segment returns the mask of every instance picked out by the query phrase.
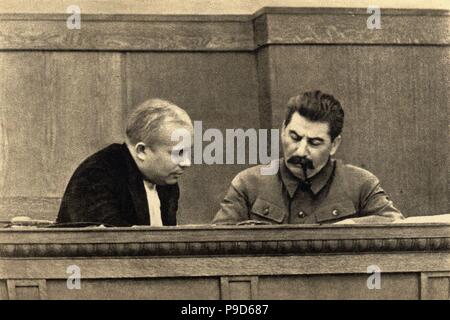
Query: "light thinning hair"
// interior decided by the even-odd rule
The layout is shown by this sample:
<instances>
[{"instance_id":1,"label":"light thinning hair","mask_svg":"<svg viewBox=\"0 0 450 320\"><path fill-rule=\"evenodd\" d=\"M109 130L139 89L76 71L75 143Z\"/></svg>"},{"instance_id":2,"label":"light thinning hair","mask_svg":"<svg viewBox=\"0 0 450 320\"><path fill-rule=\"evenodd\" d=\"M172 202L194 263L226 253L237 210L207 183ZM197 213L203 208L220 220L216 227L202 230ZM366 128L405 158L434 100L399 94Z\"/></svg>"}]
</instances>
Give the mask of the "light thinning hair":
<instances>
[{"instance_id":1,"label":"light thinning hair","mask_svg":"<svg viewBox=\"0 0 450 320\"><path fill-rule=\"evenodd\" d=\"M129 116L127 121L126 134L128 140L131 144L135 144L139 142L143 142L148 145L153 145L158 143L160 130L167 122L179 122L180 124L184 124L190 121L186 112L182 109L169 101L160 99L150 99L145 101L136 107Z\"/></svg>"}]
</instances>

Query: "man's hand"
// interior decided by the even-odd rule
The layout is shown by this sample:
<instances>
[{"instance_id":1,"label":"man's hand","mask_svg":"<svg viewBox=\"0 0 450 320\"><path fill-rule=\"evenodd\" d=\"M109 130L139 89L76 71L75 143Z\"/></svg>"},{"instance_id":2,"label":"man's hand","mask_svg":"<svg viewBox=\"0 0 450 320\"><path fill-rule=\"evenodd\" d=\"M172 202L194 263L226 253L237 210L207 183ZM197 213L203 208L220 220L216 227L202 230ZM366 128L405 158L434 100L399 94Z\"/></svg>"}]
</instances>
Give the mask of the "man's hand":
<instances>
[{"instance_id":1,"label":"man's hand","mask_svg":"<svg viewBox=\"0 0 450 320\"><path fill-rule=\"evenodd\" d=\"M389 214L378 215L374 215L363 217L359 217L348 219L343 220L333 224L388 224L400 219L403 219L403 216L400 214L391 214L387 213Z\"/></svg>"},{"instance_id":2,"label":"man's hand","mask_svg":"<svg viewBox=\"0 0 450 320\"><path fill-rule=\"evenodd\" d=\"M340 224L356 224L356 222L352 219L345 219L343 220L342 220L338 222L334 223L335 225Z\"/></svg>"},{"instance_id":3,"label":"man's hand","mask_svg":"<svg viewBox=\"0 0 450 320\"><path fill-rule=\"evenodd\" d=\"M242 221L236 224L238 226L255 225L271 225L272 223L264 221L256 220L244 220L246 221Z\"/></svg>"}]
</instances>

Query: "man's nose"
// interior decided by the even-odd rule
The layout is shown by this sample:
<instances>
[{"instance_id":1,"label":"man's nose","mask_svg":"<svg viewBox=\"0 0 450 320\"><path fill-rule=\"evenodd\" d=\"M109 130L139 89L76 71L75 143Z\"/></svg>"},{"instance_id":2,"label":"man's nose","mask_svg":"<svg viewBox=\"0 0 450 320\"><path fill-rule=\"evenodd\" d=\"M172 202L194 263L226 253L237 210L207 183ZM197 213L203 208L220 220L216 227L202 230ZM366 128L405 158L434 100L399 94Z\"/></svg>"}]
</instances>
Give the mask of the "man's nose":
<instances>
[{"instance_id":1,"label":"man's nose","mask_svg":"<svg viewBox=\"0 0 450 320\"><path fill-rule=\"evenodd\" d=\"M308 145L306 139L302 139L302 140L298 142L296 152L295 150L295 155L302 157L310 155L309 154L309 150Z\"/></svg>"},{"instance_id":2,"label":"man's nose","mask_svg":"<svg viewBox=\"0 0 450 320\"><path fill-rule=\"evenodd\" d=\"M191 159L188 157L183 157L181 160L181 162L179 164L180 167L185 168L190 167L192 163L191 164Z\"/></svg>"}]
</instances>

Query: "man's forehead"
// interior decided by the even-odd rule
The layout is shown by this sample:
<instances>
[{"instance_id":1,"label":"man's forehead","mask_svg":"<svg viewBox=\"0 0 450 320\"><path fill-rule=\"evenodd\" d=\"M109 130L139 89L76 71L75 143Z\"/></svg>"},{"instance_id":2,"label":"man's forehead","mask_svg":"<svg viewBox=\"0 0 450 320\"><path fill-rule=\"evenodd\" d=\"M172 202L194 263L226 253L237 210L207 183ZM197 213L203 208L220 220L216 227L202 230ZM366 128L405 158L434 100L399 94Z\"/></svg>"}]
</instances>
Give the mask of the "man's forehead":
<instances>
[{"instance_id":1,"label":"man's forehead","mask_svg":"<svg viewBox=\"0 0 450 320\"><path fill-rule=\"evenodd\" d=\"M169 146L173 146L183 142L183 146L192 143L193 129L192 125L188 123L182 122L170 122L165 124L166 125L159 129L158 139L160 143ZM173 136L175 140L171 140ZM181 136L185 137L182 140Z\"/></svg>"},{"instance_id":2,"label":"man's forehead","mask_svg":"<svg viewBox=\"0 0 450 320\"><path fill-rule=\"evenodd\" d=\"M320 137L324 138L329 136L329 125L327 122L311 121L297 113L294 113L289 123L286 128L288 130L292 130L301 135L305 135L309 137Z\"/></svg>"},{"instance_id":3,"label":"man's forehead","mask_svg":"<svg viewBox=\"0 0 450 320\"><path fill-rule=\"evenodd\" d=\"M169 119L163 122L162 122L160 127L160 131L167 135L171 136L174 132L181 131L193 132L193 127L191 122L188 122L181 119Z\"/></svg>"}]
</instances>

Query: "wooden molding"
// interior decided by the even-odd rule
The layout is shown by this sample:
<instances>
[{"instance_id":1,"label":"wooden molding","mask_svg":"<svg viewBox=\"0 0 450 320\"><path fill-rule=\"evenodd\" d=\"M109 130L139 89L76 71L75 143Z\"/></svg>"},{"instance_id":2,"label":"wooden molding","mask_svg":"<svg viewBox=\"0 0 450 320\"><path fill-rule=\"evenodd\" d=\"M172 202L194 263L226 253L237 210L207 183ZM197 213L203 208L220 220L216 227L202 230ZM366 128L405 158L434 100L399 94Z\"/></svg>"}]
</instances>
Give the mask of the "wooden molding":
<instances>
[{"instance_id":1,"label":"wooden molding","mask_svg":"<svg viewBox=\"0 0 450 320\"><path fill-rule=\"evenodd\" d=\"M239 51L253 49L253 34L251 21L242 21L238 19L218 19L214 16L209 19L192 17L175 17L133 16L121 15L117 16L105 15L82 15L80 29L68 29L66 22L69 15L27 15L21 14L18 18L9 14L0 16L0 50L86 50L119 51L210 51L224 50Z\"/></svg>"},{"instance_id":2,"label":"wooden molding","mask_svg":"<svg viewBox=\"0 0 450 320\"><path fill-rule=\"evenodd\" d=\"M32 299L41 300L45 300L49 297L47 295L46 280L7 280L8 296L10 300L21 300L23 299L28 300ZM18 287L25 291L25 296L23 297L17 292ZM37 290L37 295L33 293Z\"/></svg>"},{"instance_id":3,"label":"wooden molding","mask_svg":"<svg viewBox=\"0 0 450 320\"><path fill-rule=\"evenodd\" d=\"M396 225L374 226L365 225L353 226L328 225L324 226L283 226L225 227L202 226L196 227L170 227L156 228L152 227L120 228L40 229L0 229L0 256L5 257L106 257L129 256L184 256L287 254L293 255L339 253L413 252L448 252L450 248L450 224L427 224L415 225Z\"/></svg>"},{"instance_id":4,"label":"wooden molding","mask_svg":"<svg viewBox=\"0 0 450 320\"><path fill-rule=\"evenodd\" d=\"M441 12L436 12L436 15L413 15L406 12L393 12L386 10L381 10L381 29L368 30L367 21L371 14L363 12L355 13L350 10L342 12L333 12L327 11L307 14L296 12L292 13L284 12L280 13L268 11L260 15L255 21L255 45L259 47L269 45L331 44L372 45L450 45L450 32L448 28L450 21L449 16Z\"/></svg>"},{"instance_id":5,"label":"wooden molding","mask_svg":"<svg viewBox=\"0 0 450 320\"><path fill-rule=\"evenodd\" d=\"M276 7L266 6L255 12L252 17L255 19L262 15L270 13L277 14L286 14L309 15L319 14L346 15L368 15L367 11L367 7L356 7L352 8L338 7ZM383 15L396 16L450 16L450 11L442 9L404 9L384 8L380 8Z\"/></svg>"},{"instance_id":6,"label":"wooden molding","mask_svg":"<svg viewBox=\"0 0 450 320\"><path fill-rule=\"evenodd\" d=\"M258 277L256 276L245 277L239 276L235 277L221 277L220 281L221 285L220 284L221 300L258 300Z\"/></svg>"},{"instance_id":7,"label":"wooden molding","mask_svg":"<svg viewBox=\"0 0 450 320\"><path fill-rule=\"evenodd\" d=\"M446 299L446 300L450 299L450 272L422 272L420 279L420 299L423 300L440 299L438 300ZM433 288L433 282L437 282L441 284L440 288Z\"/></svg>"},{"instance_id":8,"label":"wooden molding","mask_svg":"<svg viewBox=\"0 0 450 320\"><path fill-rule=\"evenodd\" d=\"M446 45L450 44L449 15L447 10L414 10L382 9L381 14L382 30L368 30L366 22L370 15L365 9L351 8L264 8L253 15L219 15L113 15L91 14L81 15L81 27L78 31L68 29L66 23L69 14L0 14L0 50L91 50L114 51L253 51L262 46L281 44L347 44Z\"/></svg>"},{"instance_id":9,"label":"wooden molding","mask_svg":"<svg viewBox=\"0 0 450 320\"><path fill-rule=\"evenodd\" d=\"M205 256L163 257L97 257L93 259L67 257L54 259L54 257L40 258L0 258L0 279L68 279L67 268L72 265L80 267L82 279L146 278L199 277L234 277L238 276L251 277L255 276L296 275L347 274L367 274L367 267L374 264L380 267L383 273L395 273L450 272L450 252L413 252L346 254L327 254L291 255L281 254L267 255L217 256L211 255Z\"/></svg>"}]
</instances>

